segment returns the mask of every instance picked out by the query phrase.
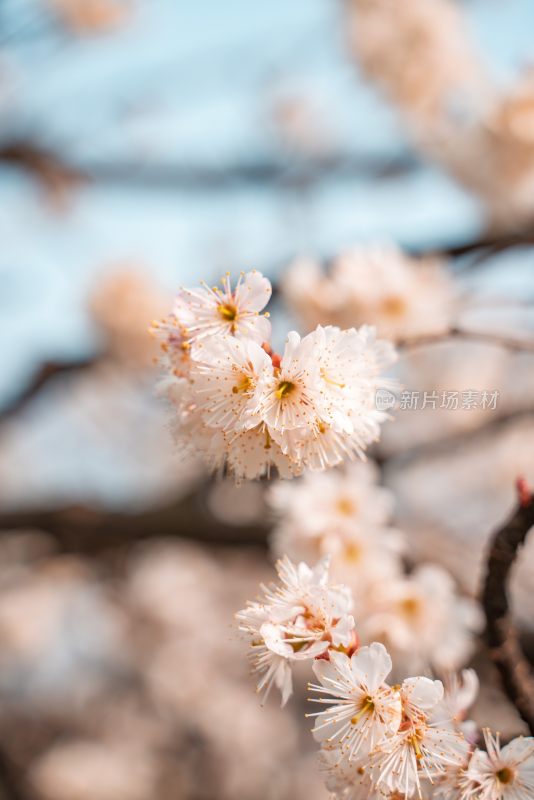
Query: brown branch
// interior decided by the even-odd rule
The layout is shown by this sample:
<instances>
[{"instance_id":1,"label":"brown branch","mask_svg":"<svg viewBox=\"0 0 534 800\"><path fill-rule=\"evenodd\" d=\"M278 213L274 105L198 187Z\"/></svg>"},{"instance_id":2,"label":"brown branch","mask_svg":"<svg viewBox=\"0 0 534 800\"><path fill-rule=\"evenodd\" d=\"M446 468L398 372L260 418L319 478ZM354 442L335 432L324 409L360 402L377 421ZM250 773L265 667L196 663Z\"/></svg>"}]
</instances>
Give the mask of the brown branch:
<instances>
[{"instance_id":1,"label":"brown branch","mask_svg":"<svg viewBox=\"0 0 534 800\"><path fill-rule=\"evenodd\" d=\"M3 800L28 800L34 796L33 792L30 792L26 785L26 781L16 768L12 764L10 759L6 754L3 747L0 745L0 792Z\"/></svg>"},{"instance_id":2,"label":"brown branch","mask_svg":"<svg viewBox=\"0 0 534 800\"><path fill-rule=\"evenodd\" d=\"M455 244L434 250L422 252L413 252L416 254L432 256L447 256L451 258L458 258L475 253L478 255L482 254L484 258L497 254L509 248L534 244L534 229L530 227L524 229L509 233L504 232L499 234L484 236L480 238L459 244Z\"/></svg>"},{"instance_id":3,"label":"brown branch","mask_svg":"<svg viewBox=\"0 0 534 800\"><path fill-rule=\"evenodd\" d=\"M465 340L492 345L507 349L514 352L534 352L534 339L530 340L512 337L505 335L484 331L469 330L455 326L445 331L403 339L397 342L399 348L405 350L413 349L424 346L445 342L449 340Z\"/></svg>"},{"instance_id":4,"label":"brown branch","mask_svg":"<svg viewBox=\"0 0 534 800\"><path fill-rule=\"evenodd\" d=\"M395 469L400 465L405 466L421 458L432 458L457 452L459 446L466 447L492 435L497 436L510 427L518 424L534 422L534 408L521 408L499 415L493 414L484 422L470 429L462 429L451 431L444 431L442 436L438 436L430 440L411 445L404 445L401 449L384 454L378 451L378 458L374 454L372 458L382 465L392 464Z\"/></svg>"},{"instance_id":5,"label":"brown branch","mask_svg":"<svg viewBox=\"0 0 534 800\"><path fill-rule=\"evenodd\" d=\"M0 149L0 161L19 167L28 173L39 182L54 205L61 208L65 206L66 201L71 190L82 184L86 179L81 170L68 164L55 153L29 141L21 140L14 140L3 145Z\"/></svg>"},{"instance_id":6,"label":"brown branch","mask_svg":"<svg viewBox=\"0 0 534 800\"><path fill-rule=\"evenodd\" d=\"M84 506L69 506L54 509L39 508L8 512L0 512L0 530L9 531L36 529L48 533L54 540L60 552L94 555L145 540L160 538L180 537L210 544L229 546L238 545L266 546L268 528L260 526L233 526L222 523L204 511L205 504L199 492L194 492L186 497L159 507L151 508L135 513L111 512L104 509L94 509Z\"/></svg>"},{"instance_id":7,"label":"brown branch","mask_svg":"<svg viewBox=\"0 0 534 800\"><path fill-rule=\"evenodd\" d=\"M349 154L342 154L329 157L310 159L259 159L227 164L219 168L201 165L182 166L169 163L164 165L123 160L116 162L91 160L76 164L65 160L57 153L29 140L20 139L9 142L0 148L0 160L22 168L30 173L50 190L71 186L90 180L108 184L151 186L162 188L185 187L214 189L223 188L235 183L281 183L288 186L328 179L348 180L361 177L383 180L406 174L421 168L421 161L407 152L388 158L374 158Z\"/></svg>"},{"instance_id":8,"label":"brown branch","mask_svg":"<svg viewBox=\"0 0 534 800\"><path fill-rule=\"evenodd\" d=\"M510 572L529 531L534 525L534 497L523 480L518 480L518 505L511 517L493 537L488 555L486 574L481 598L486 617L486 640L490 651L490 655L500 674L503 686L509 698L534 736L534 679L528 662L522 650L517 631L514 625L510 611L508 595L508 584Z\"/></svg>"},{"instance_id":9,"label":"brown branch","mask_svg":"<svg viewBox=\"0 0 534 800\"><path fill-rule=\"evenodd\" d=\"M99 359L99 356L89 358L75 361L61 362L47 362L41 365L27 384L23 387L22 391L3 407L0 407L0 424L7 421L25 408L55 376L71 374L85 370L95 365Z\"/></svg>"}]
</instances>

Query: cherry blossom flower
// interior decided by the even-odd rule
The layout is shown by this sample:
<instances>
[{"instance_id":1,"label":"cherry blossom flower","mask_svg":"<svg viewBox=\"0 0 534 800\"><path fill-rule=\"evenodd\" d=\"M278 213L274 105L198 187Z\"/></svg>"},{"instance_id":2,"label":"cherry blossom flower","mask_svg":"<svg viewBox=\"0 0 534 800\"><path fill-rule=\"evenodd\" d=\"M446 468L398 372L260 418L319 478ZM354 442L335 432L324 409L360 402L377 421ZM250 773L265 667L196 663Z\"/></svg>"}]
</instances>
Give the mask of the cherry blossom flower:
<instances>
[{"instance_id":1,"label":"cherry blossom flower","mask_svg":"<svg viewBox=\"0 0 534 800\"><path fill-rule=\"evenodd\" d=\"M204 423L211 428L226 430L254 427L263 420L252 416L251 410L254 406L259 384L272 376L272 362L266 352L254 340L242 340L231 337L218 338L214 337L204 343L200 342L195 347L190 376L193 383L196 404L203 416Z\"/></svg>"},{"instance_id":2,"label":"cherry blossom flower","mask_svg":"<svg viewBox=\"0 0 534 800\"><path fill-rule=\"evenodd\" d=\"M479 679L474 669L463 669L460 674L453 672L445 672L444 677L444 695L443 700L433 711L433 721L447 724L463 733L467 741L473 744L477 743L478 735L476 723L472 720L466 719L468 711L473 704L478 694L479 688Z\"/></svg>"},{"instance_id":3,"label":"cherry blossom flower","mask_svg":"<svg viewBox=\"0 0 534 800\"><path fill-rule=\"evenodd\" d=\"M387 524L393 509L393 497L390 491L378 485L378 469L371 461L348 464L345 468L322 473L306 473L301 480L291 483L276 483L269 489L267 497L269 504L279 519L311 536L320 535L327 529L346 522L349 526L375 527Z\"/></svg>"},{"instance_id":4,"label":"cherry blossom flower","mask_svg":"<svg viewBox=\"0 0 534 800\"><path fill-rule=\"evenodd\" d=\"M261 476L270 477L272 468L276 468L279 477L285 479L291 478L302 471L301 465L287 455L283 453L279 445L272 437L268 427L263 422L253 428L224 435L222 440L224 444L224 453L219 455L219 461L225 460L231 472L238 481L242 479L251 480Z\"/></svg>"},{"instance_id":5,"label":"cherry blossom flower","mask_svg":"<svg viewBox=\"0 0 534 800\"><path fill-rule=\"evenodd\" d=\"M370 752L386 736L397 732L401 722L402 713L400 694L386 685L385 681L392 668L391 659L384 646L378 643L374 643L367 647L360 648L350 659L345 653L330 652L329 661L316 661L312 668L321 684L310 684L310 690L322 696L312 700L319 703L335 703L325 710L312 715L317 717L313 731L315 738L338 748L352 760Z\"/></svg>"},{"instance_id":6,"label":"cherry blossom flower","mask_svg":"<svg viewBox=\"0 0 534 800\"><path fill-rule=\"evenodd\" d=\"M403 713L403 718L397 733L381 742L371 756L371 762L375 785L387 792L398 792L407 799L416 793L421 797L421 785L426 779L431 783L446 774L447 770L464 764L469 747L461 734L449 729L430 722L430 716L433 709L443 698L443 686L440 681L433 681L423 676L405 680L400 690Z\"/></svg>"},{"instance_id":7,"label":"cherry blossom flower","mask_svg":"<svg viewBox=\"0 0 534 800\"><path fill-rule=\"evenodd\" d=\"M283 434L287 430L306 429L312 426L317 418L322 417L326 411L321 390L319 367L314 349L314 341L309 337L301 338L297 332L293 331L288 334L284 352L279 369L265 381L256 411L270 428Z\"/></svg>"},{"instance_id":8,"label":"cherry blossom flower","mask_svg":"<svg viewBox=\"0 0 534 800\"><path fill-rule=\"evenodd\" d=\"M374 587L367 599L366 610L359 610L362 617L360 632L363 641L382 640L392 655L397 674L426 671L432 667L438 670L456 670L468 660L474 646L474 636L482 627L482 614L479 606L474 600L458 595L451 577L444 569L435 565L422 565L409 575Z\"/></svg>"},{"instance_id":9,"label":"cherry blossom flower","mask_svg":"<svg viewBox=\"0 0 534 800\"><path fill-rule=\"evenodd\" d=\"M404 254L395 244L368 244L347 251L334 258L327 274L323 274L319 266L309 260L299 260L290 265L283 283L284 296L290 307L304 324L311 328L317 325L336 325L347 328L368 323L375 325L380 334L395 340L444 331L450 327L458 302L452 281L441 262L436 259L416 259Z\"/></svg>"},{"instance_id":10,"label":"cherry blossom flower","mask_svg":"<svg viewBox=\"0 0 534 800\"><path fill-rule=\"evenodd\" d=\"M205 284L195 289L181 289L177 295L171 319L176 328L183 331L191 343L210 336L231 335L241 338L249 338L259 343L269 340L271 328L269 320L260 313L269 301L272 292L270 282L258 271L252 271L246 274L242 272L236 286L233 290L228 274L222 278L222 289L218 287L212 288Z\"/></svg>"},{"instance_id":11,"label":"cherry blossom flower","mask_svg":"<svg viewBox=\"0 0 534 800\"><path fill-rule=\"evenodd\" d=\"M349 460L364 459L367 446L379 438L381 423L388 419L388 414L376 407L376 393L379 388L392 388L397 384L380 376L382 371L395 360L396 355L390 343L376 339L374 329L364 326L358 330L353 329L345 331L333 327L323 328L319 327L299 342L311 355L316 369L313 373L313 389L306 383L305 411L300 411L301 419L308 419L308 427L298 427L296 413L287 426L279 416L279 424L272 425L272 436L279 442L283 452L292 455L311 470L323 470Z\"/></svg>"},{"instance_id":12,"label":"cherry blossom flower","mask_svg":"<svg viewBox=\"0 0 534 800\"><path fill-rule=\"evenodd\" d=\"M319 768L323 775L326 787L332 793L336 800L384 800L384 795L376 789L373 783L372 773L369 769L367 756L360 758L349 759L346 753L337 748L330 747L323 743L318 758Z\"/></svg>"},{"instance_id":13,"label":"cherry blossom flower","mask_svg":"<svg viewBox=\"0 0 534 800\"><path fill-rule=\"evenodd\" d=\"M351 49L360 67L392 100L417 134L419 142L424 142L453 119L458 127L458 112L454 118L451 108L464 108L469 102L477 108L488 89L485 71L472 43L458 7L450 0L433 0L431 5L423 0L405 0L400 6L393 0L350 0L347 4L347 33Z\"/></svg>"},{"instance_id":14,"label":"cherry blossom flower","mask_svg":"<svg viewBox=\"0 0 534 800\"><path fill-rule=\"evenodd\" d=\"M331 648L350 648L354 643L354 619L349 613L352 602L349 590L342 586L330 585L328 581L328 562L324 560L311 570L305 563L294 565L287 557L276 564L280 584L263 588L263 596L260 601L251 603L236 615L240 630L250 643L252 649L251 658L254 671L259 674L258 689L266 698L273 684L282 692L282 706L286 703L292 691L291 662L315 658L322 655Z\"/></svg>"},{"instance_id":15,"label":"cherry blossom flower","mask_svg":"<svg viewBox=\"0 0 534 800\"><path fill-rule=\"evenodd\" d=\"M402 534L387 525L394 499L388 490L377 485L378 471L370 462L357 462L326 472L308 472L298 481L276 483L268 492L268 502L279 519L271 537L271 548L277 556L287 554L294 559L314 562L327 555L331 558L330 574L351 587L355 599L368 590L371 584L384 579L398 577L402 571L400 559L404 545Z\"/></svg>"},{"instance_id":16,"label":"cherry blossom flower","mask_svg":"<svg viewBox=\"0 0 534 800\"><path fill-rule=\"evenodd\" d=\"M534 737L520 737L513 740L507 745L501 748L499 735L493 735L487 728L484 732L486 751L477 750L473 753L466 774L466 779L462 794L462 800L530 800L534 795Z\"/></svg>"}]
</instances>

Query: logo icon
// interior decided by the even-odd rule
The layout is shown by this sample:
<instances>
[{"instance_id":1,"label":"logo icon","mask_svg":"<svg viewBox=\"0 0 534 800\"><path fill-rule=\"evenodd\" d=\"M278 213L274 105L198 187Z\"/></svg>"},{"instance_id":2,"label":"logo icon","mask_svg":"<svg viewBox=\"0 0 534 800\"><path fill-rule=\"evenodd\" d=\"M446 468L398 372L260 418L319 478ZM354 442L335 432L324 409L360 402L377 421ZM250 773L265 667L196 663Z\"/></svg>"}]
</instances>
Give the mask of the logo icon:
<instances>
[{"instance_id":1,"label":"logo icon","mask_svg":"<svg viewBox=\"0 0 534 800\"><path fill-rule=\"evenodd\" d=\"M378 411L386 411L394 408L397 402L397 399L394 393L389 390L384 388L381 388L376 391L375 396L375 405Z\"/></svg>"}]
</instances>

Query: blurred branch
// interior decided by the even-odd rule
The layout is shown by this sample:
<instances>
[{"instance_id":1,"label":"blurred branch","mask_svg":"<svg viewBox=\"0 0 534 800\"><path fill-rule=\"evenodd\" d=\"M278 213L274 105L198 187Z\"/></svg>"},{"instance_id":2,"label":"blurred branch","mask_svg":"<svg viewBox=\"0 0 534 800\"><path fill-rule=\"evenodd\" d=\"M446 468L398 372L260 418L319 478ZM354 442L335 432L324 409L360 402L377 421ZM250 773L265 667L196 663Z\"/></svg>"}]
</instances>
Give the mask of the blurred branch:
<instances>
[{"instance_id":1,"label":"blurred branch","mask_svg":"<svg viewBox=\"0 0 534 800\"><path fill-rule=\"evenodd\" d=\"M398 347L405 350L445 342L452 339L457 339L478 342L493 345L516 352L534 352L534 338L532 341L524 339L511 337L506 335L483 331L469 330L455 326L445 331L433 334L423 335L405 339L398 342Z\"/></svg>"},{"instance_id":2,"label":"blurred branch","mask_svg":"<svg viewBox=\"0 0 534 800\"><path fill-rule=\"evenodd\" d=\"M424 255L447 256L451 258L458 258L475 253L479 254L479 258L487 258L498 253L510 248L525 245L534 245L534 229L531 227L511 233L504 233L486 236L459 244L454 244L420 254Z\"/></svg>"},{"instance_id":3,"label":"blurred branch","mask_svg":"<svg viewBox=\"0 0 534 800\"><path fill-rule=\"evenodd\" d=\"M227 526L204 511L205 506L200 493L194 492L185 497L162 506L133 513L114 512L93 509L85 506L69 506L55 509L43 508L0 513L0 530L9 531L34 529L43 531L52 536L60 552L93 555L140 541L155 538L178 537L218 545L266 545L268 527L254 526Z\"/></svg>"},{"instance_id":4,"label":"blurred branch","mask_svg":"<svg viewBox=\"0 0 534 800\"><path fill-rule=\"evenodd\" d=\"M487 568L482 595L482 602L486 617L486 638L490 651L490 655L500 674L505 691L524 721L529 725L530 732L534 735L534 680L527 660L522 650L518 635L511 616L508 597L508 582L510 572L529 531L534 525L534 498L523 479L518 481L518 505L511 517L493 537L487 561Z\"/></svg>"},{"instance_id":5,"label":"blurred branch","mask_svg":"<svg viewBox=\"0 0 534 800\"><path fill-rule=\"evenodd\" d=\"M420 168L419 160L407 153L391 158L345 156L317 159L268 159L224 165L220 168L212 167L160 164L88 162L83 167L84 172L94 180L106 183L132 183L162 188L179 186L185 188L224 188L234 183L278 183L282 186L305 185L330 178L343 179L359 178L376 179L387 179L413 172Z\"/></svg>"},{"instance_id":6,"label":"blurred branch","mask_svg":"<svg viewBox=\"0 0 534 800\"><path fill-rule=\"evenodd\" d=\"M28 171L49 188L54 188L58 182L68 182L72 185L88 179L105 183L134 184L162 188L179 186L185 188L224 188L233 183L259 183L280 182L281 185L307 183L334 177L341 179L359 177L377 179L391 178L412 172L420 168L421 164L417 158L408 153L388 158L348 156L336 156L317 159L268 159L224 165L220 168L200 166L175 165L162 163L88 161L82 164L67 163L56 153L29 140L11 141L0 148L0 160L20 167Z\"/></svg>"},{"instance_id":7,"label":"blurred branch","mask_svg":"<svg viewBox=\"0 0 534 800\"><path fill-rule=\"evenodd\" d=\"M53 152L31 142L23 140L13 140L0 147L0 161L19 167L35 178L55 204L62 205L68 193L82 183L85 179L83 172L77 168L69 165Z\"/></svg>"},{"instance_id":8,"label":"blurred branch","mask_svg":"<svg viewBox=\"0 0 534 800\"><path fill-rule=\"evenodd\" d=\"M523 408L499 415L492 415L487 422L481 424L471 429L461 429L453 432L445 430L443 436L402 448L402 450L385 455L373 455L373 459L381 465L391 462L397 465L410 463L422 457L426 458L457 451L459 445L465 446L491 434L497 434L509 426L526 422L534 422L534 409Z\"/></svg>"},{"instance_id":9,"label":"blurred branch","mask_svg":"<svg viewBox=\"0 0 534 800\"><path fill-rule=\"evenodd\" d=\"M60 552L94 556L141 541L156 538L184 538L219 546L254 546L265 547L269 528L268 522L256 525L237 526L223 524L206 511L205 492L210 486L206 483L203 491L197 488L185 497L154 507L131 513L115 512L78 505L55 508L50 507L22 509L9 512L0 512L0 531L11 532L33 529L48 533L54 540ZM533 419L533 412L518 412L505 417L494 420L481 428L470 432L462 432L456 437L416 448L408 453L402 453L400 457L427 454L437 448L451 446L456 447L459 440L472 438L491 428L497 429L516 419ZM393 453L391 460L396 460L397 456ZM378 459L382 464L388 459Z\"/></svg>"},{"instance_id":10,"label":"blurred branch","mask_svg":"<svg viewBox=\"0 0 534 800\"><path fill-rule=\"evenodd\" d=\"M81 359L76 361L60 362L46 362L38 368L31 379L23 388L21 392L2 408L0 406L0 424L5 422L24 409L55 376L70 374L85 370L95 365L99 360L100 356L96 356L86 359Z\"/></svg>"},{"instance_id":11,"label":"blurred branch","mask_svg":"<svg viewBox=\"0 0 534 800\"><path fill-rule=\"evenodd\" d=\"M23 788L23 781L17 776L15 776L13 767L8 756L4 753L4 748L0 745L0 795L3 800L29 800L30 797L33 797L33 793L26 792Z\"/></svg>"}]
</instances>

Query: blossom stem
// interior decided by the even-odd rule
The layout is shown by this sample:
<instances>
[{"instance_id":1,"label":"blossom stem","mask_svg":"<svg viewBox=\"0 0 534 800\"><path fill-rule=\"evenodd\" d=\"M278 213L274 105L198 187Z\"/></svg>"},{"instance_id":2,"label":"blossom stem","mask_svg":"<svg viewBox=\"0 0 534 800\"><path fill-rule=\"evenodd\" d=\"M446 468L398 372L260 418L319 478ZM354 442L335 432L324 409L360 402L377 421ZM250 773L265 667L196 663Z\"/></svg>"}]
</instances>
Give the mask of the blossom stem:
<instances>
[{"instance_id":1,"label":"blossom stem","mask_svg":"<svg viewBox=\"0 0 534 800\"><path fill-rule=\"evenodd\" d=\"M513 623L510 610L507 591L510 572L529 531L534 525L534 497L523 479L517 481L518 495L518 504L512 515L493 537L488 555L485 579L481 598L486 617L486 640L490 651L490 655L500 674L504 690L534 736L534 679L528 662L522 650L517 631Z\"/></svg>"}]
</instances>

